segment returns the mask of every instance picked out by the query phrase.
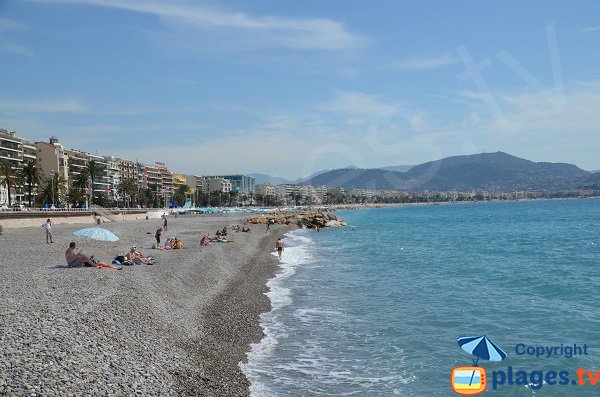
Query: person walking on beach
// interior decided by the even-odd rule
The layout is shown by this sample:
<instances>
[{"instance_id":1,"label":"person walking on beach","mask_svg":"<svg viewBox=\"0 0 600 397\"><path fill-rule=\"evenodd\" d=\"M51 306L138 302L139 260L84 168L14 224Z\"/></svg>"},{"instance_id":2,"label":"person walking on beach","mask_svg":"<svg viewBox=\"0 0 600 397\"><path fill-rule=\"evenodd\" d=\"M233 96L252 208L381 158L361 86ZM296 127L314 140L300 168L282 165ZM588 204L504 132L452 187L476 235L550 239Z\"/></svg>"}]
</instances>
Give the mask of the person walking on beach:
<instances>
[{"instance_id":1,"label":"person walking on beach","mask_svg":"<svg viewBox=\"0 0 600 397\"><path fill-rule=\"evenodd\" d=\"M267 225L265 233L269 232L271 227L272 221L270 218L267 223Z\"/></svg>"},{"instance_id":2,"label":"person walking on beach","mask_svg":"<svg viewBox=\"0 0 600 397\"><path fill-rule=\"evenodd\" d=\"M281 237L277 240L276 244L276 248L278 253L279 259L280 260L282 259L282 255L284 248L284 243L282 237Z\"/></svg>"},{"instance_id":3,"label":"person walking on beach","mask_svg":"<svg viewBox=\"0 0 600 397\"><path fill-rule=\"evenodd\" d=\"M164 220L163 226L163 230L167 231L167 222L168 224L166 214L162 214L164 215L162 216Z\"/></svg>"},{"instance_id":4,"label":"person walking on beach","mask_svg":"<svg viewBox=\"0 0 600 397\"><path fill-rule=\"evenodd\" d=\"M161 228L157 229L157 230L155 234L155 236L157 243L158 247L160 244L160 240L162 232L162 228Z\"/></svg>"},{"instance_id":5,"label":"person walking on beach","mask_svg":"<svg viewBox=\"0 0 600 397\"><path fill-rule=\"evenodd\" d=\"M46 232L46 243L53 243L52 234L52 226L53 226L52 222L50 218L48 218L42 225Z\"/></svg>"}]
</instances>

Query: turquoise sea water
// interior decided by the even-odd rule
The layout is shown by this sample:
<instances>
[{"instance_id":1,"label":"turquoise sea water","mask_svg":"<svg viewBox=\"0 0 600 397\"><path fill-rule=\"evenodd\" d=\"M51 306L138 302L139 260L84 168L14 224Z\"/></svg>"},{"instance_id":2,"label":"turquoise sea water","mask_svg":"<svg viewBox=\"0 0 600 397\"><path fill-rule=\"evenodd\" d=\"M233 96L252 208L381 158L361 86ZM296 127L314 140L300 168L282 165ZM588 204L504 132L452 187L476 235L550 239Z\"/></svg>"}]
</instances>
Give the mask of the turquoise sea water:
<instances>
[{"instance_id":1,"label":"turquoise sea water","mask_svg":"<svg viewBox=\"0 0 600 397\"><path fill-rule=\"evenodd\" d=\"M487 369L488 394L502 396L559 396L600 395L600 387L544 384L538 389L531 385L498 385L496 391L491 387L492 371L549 371L569 371L569 383L577 378L576 369L600 370L600 199L512 202L366 209L339 213L352 227L337 229L294 231L287 236L282 271L270 282L273 311L263 314L261 321L267 335L260 344L254 345L244 370L252 383L251 396L451 396L450 372L453 367L471 364L471 356L457 346L457 337L486 335L509 354L503 362L479 361ZM515 347L520 343L530 346L587 345L589 354L570 358L559 356L546 358L516 354Z\"/></svg>"}]
</instances>

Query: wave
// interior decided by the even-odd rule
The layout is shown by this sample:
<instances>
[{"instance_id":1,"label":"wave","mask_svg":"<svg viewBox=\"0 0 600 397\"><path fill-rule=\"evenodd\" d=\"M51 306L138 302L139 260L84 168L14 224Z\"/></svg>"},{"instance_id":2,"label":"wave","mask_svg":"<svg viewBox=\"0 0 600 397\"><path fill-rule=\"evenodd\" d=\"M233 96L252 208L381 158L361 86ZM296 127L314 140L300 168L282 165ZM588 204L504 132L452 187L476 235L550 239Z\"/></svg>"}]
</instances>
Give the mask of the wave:
<instances>
[{"instance_id":1,"label":"wave","mask_svg":"<svg viewBox=\"0 0 600 397\"><path fill-rule=\"evenodd\" d=\"M256 397L272 395L266 385L261 382L261 376L268 372L269 365L265 365L278 345L278 340L288 337L283 323L279 319L279 311L293 302L291 289L285 287L285 282L296 273L297 268L315 261L310 249L315 241L304 235L307 231L297 230L285 235L285 247L280 264L280 269L275 276L266 283L270 290L266 294L270 300L272 308L270 312L261 314L260 324L265 335L260 342L251 345L251 351L247 353L248 363L239 365L251 383L250 389L251 395ZM271 254L277 256L276 251Z\"/></svg>"}]
</instances>

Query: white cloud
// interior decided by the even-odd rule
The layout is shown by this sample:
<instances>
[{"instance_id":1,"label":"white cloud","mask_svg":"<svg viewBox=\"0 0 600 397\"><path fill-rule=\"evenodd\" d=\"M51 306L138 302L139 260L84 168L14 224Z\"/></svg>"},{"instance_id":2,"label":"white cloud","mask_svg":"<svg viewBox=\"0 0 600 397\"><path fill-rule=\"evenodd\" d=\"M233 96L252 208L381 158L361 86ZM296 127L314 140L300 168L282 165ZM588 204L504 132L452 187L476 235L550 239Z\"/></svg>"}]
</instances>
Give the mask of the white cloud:
<instances>
[{"instance_id":1,"label":"white cloud","mask_svg":"<svg viewBox=\"0 0 600 397\"><path fill-rule=\"evenodd\" d=\"M418 58L406 59L398 62L393 65L402 69L411 70L428 70L441 68L460 63L457 57L450 55L442 55L442 56L427 58Z\"/></svg>"},{"instance_id":2,"label":"white cloud","mask_svg":"<svg viewBox=\"0 0 600 397\"><path fill-rule=\"evenodd\" d=\"M599 31L600 31L600 26L593 26L591 27L586 27L579 30L579 32L586 33L594 32Z\"/></svg>"},{"instance_id":3,"label":"white cloud","mask_svg":"<svg viewBox=\"0 0 600 397\"><path fill-rule=\"evenodd\" d=\"M70 113L77 113L84 112L86 109L84 105L77 99L62 99L47 101L22 101L4 100L0 99L0 112L9 112L44 113L59 113L63 112Z\"/></svg>"},{"instance_id":4,"label":"white cloud","mask_svg":"<svg viewBox=\"0 0 600 397\"><path fill-rule=\"evenodd\" d=\"M35 56L32 50L25 46L14 42L5 38L0 37L0 50L1 50L18 55L24 56L30 58L34 58Z\"/></svg>"},{"instance_id":5,"label":"white cloud","mask_svg":"<svg viewBox=\"0 0 600 397\"><path fill-rule=\"evenodd\" d=\"M334 100L320 105L321 109L326 111L344 113L376 118L387 117L397 114L400 110L399 104L384 100L378 97L358 92L338 92Z\"/></svg>"},{"instance_id":6,"label":"white cloud","mask_svg":"<svg viewBox=\"0 0 600 397\"><path fill-rule=\"evenodd\" d=\"M274 16L254 16L239 12L205 7L200 5L146 0L135 1L131 0L57 0L46 3L53 4L61 3L66 4L92 5L119 9L154 15L159 17L168 22L176 22L177 28L201 28L218 29L230 38L251 42L257 35L262 45L266 47L276 47L300 49L331 50L353 49L367 44L366 38L352 33L347 30L343 23L326 18L294 18ZM254 37L247 36L253 33Z\"/></svg>"},{"instance_id":7,"label":"white cloud","mask_svg":"<svg viewBox=\"0 0 600 397\"><path fill-rule=\"evenodd\" d=\"M0 18L0 50L10 53L30 58L34 58L34 54L31 49L21 44L19 44L6 37L8 34L16 32L23 32L29 30L28 26L13 20L5 18Z\"/></svg>"}]
</instances>

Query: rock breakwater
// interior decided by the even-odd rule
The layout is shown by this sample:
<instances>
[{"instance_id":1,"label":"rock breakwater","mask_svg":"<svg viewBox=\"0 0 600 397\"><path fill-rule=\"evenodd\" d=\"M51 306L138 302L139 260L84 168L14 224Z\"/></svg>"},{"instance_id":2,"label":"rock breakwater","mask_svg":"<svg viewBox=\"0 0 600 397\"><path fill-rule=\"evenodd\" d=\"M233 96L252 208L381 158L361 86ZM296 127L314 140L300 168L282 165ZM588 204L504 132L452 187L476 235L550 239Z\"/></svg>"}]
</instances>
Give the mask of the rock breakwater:
<instances>
[{"instance_id":1,"label":"rock breakwater","mask_svg":"<svg viewBox=\"0 0 600 397\"><path fill-rule=\"evenodd\" d=\"M335 214L316 211L309 211L307 212L291 212L263 215L253 215L245 219L245 224L263 224L265 225L270 222L273 224L292 225L302 228L342 227L348 224Z\"/></svg>"}]
</instances>

